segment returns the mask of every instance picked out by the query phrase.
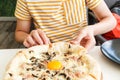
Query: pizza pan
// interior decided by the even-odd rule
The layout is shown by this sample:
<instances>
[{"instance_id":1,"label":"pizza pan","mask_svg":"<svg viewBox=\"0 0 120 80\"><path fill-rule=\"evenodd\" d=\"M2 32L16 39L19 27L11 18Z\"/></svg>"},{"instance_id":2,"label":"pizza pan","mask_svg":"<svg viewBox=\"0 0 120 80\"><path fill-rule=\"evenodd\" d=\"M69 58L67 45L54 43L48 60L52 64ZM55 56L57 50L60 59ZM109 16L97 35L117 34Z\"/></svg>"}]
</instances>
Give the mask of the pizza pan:
<instances>
[{"instance_id":1,"label":"pizza pan","mask_svg":"<svg viewBox=\"0 0 120 80\"><path fill-rule=\"evenodd\" d=\"M120 39L112 39L114 40L109 40L105 42L101 45L101 50L104 55L109 59L119 64L120 64Z\"/></svg>"}]
</instances>

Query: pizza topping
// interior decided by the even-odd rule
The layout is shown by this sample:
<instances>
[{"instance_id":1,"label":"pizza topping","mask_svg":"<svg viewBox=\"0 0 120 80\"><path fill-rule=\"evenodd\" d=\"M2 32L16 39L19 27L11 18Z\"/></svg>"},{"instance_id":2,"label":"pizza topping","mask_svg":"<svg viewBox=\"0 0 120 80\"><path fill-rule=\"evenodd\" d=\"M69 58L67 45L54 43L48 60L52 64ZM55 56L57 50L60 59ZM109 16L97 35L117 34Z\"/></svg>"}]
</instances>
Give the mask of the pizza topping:
<instances>
[{"instance_id":1,"label":"pizza topping","mask_svg":"<svg viewBox=\"0 0 120 80\"><path fill-rule=\"evenodd\" d=\"M66 57L73 54L71 53L73 52L68 51L67 53L64 53L65 58Z\"/></svg>"},{"instance_id":2,"label":"pizza topping","mask_svg":"<svg viewBox=\"0 0 120 80\"><path fill-rule=\"evenodd\" d=\"M47 65L48 69L53 70L60 70L62 67L62 63L56 60L52 60L54 61L50 61Z\"/></svg>"},{"instance_id":3,"label":"pizza topping","mask_svg":"<svg viewBox=\"0 0 120 80\"><path fill-rule=\"evenodd\" d=\"M13 74L11 73L7 73L12 77Z\"/></svg>"},{"instance_id":4,"label":"pizza topping","mask_svg":"<svg viewBox=\"0 0 120 80\"><path fill-rule=\"evenodd\" d=\"M52 76L53 77L59 73L58 71L53 71Z\"/></svg>"},{"instance_id":5,"label":"pizza topping","mask_svg":"<svg viewBox=\"0 0 120 80\"><path fill-rule=\"evenodd\" d=\"M69 77L67 77L67 80L71 80L71 78Z\"/></svg>"},{"instance_id":6,"label":"pizza topping","mask_svg":"<svg viewBox=\"0 0 120 80\"><path fill-rule=\"evenodd\" d=\"M46 73L50 74L50 72L51 71L47 70Z\"/></svg>"},{"instance_id":7,"label":"pizza topping","mask_svg":"<svg viewBox=\"0 0 120 80\"><path fill-rule=\"evenodd\" d=\"M30 68L25 69L28 71L29 71L32 69Z\"/></svg>"},{"instance_id":8,"label":"pizza topping","mask_svg":"<svg viewBox=\"0 0 120 80\"><path fill-rule=\"evenodd\" d=\"M52 58L56 56L56 53L54 52L51 54Z\"/></svg>"},{"instance_id":9,"label":"pizza topping","mask_svg":"<svg viewBox=\"0 0 120 80\"><path fill-rule=\"evenodd\" d=\"M72 48L71 47L70 43L68 48Z\"/></svg>"},{"instance_id":10,"label":"pizza topping","mask_svg":"<svg viewBox=\"0 0 120 80\"><path fill-rule=\"evenodd\" d=\"M32 76L38 78L38 76L34 74L32 74Z\"/></svg>"},{"instance_id":11,"label":"pizza topping","mask_svg":"<svg viewBox=\"0 0 120 80\"><path fill-rule=\"evenodd\" d=\"M65 79L67 75L64 73L60 73L59 75L64 77Z\"/></svg>"},{"instance_id":12,"label":"pizza topping","mask_svg":"<svg viewBox=\"0 0 120 80\"><path fill-rule=\"evenodd\" d=\"M30 49L29 53L33 53L35 51L31 50Z\"/></svg>"},{"instance_id":13,"label":"pizza topping","mask_svg":"<svg viewBox=\"0 0 120 80\"><path fill-rule=\"evenodd\" d=\"M22 78L22 80L25 80L25 78Z\"/></svg>"},{"instance_id":14,"label":"pizza topping","mask_svg":"<svg viewBox=\"0 0 120 80\"><path fill-rule=\"evenodd\" d=\"M22 53L22 51L17 52L20 53Z\"/></svg>"},{"instance_id":15,"label":"pizza topping","mask_svg":"<svg viewBox=\"0 0 120 80\"><path fill-rule=\"evenodd\" d=\"M88 74L95 79L97 78L92 74Z\"/></svg>"},{"instance_id":16,"label":"pizza topping","mask_svg":"<svg viewBox=\"0 0 120 80\"><path fill-rule=\"evenodd\" d=\"M37 58L34 57L31 57L30 60L33 61Z\"/></svg>"}]
</instances>

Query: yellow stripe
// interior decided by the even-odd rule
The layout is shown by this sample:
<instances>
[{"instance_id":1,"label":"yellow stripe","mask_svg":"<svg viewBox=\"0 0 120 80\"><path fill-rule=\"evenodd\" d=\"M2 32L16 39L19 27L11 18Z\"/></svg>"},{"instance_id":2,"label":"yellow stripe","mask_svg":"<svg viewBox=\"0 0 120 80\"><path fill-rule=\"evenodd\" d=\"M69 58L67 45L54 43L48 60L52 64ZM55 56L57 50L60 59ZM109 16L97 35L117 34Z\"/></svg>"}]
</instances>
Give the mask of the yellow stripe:
<instances>
[{"instance_id":1,"label":"yellow stripe","mask_svg":"<svg viewBox=\"0 0 120 80\"><path fill-rule=\"evenodd\" d=\"M43 14L45 15L48 14L49 15L49 14L57 13L54 11L54 12L34 12L34 11L29 12L33 14L39 14L40 15L40 14ZM63 12L60 12L59 14L61 15L64 15L64 13ZM58 13L58 12L57 12Z\"/></svg>"},{"instance_id":2,"label":"yellow stripe","mask_svg":"<svg viewBox=\"0 0 120 80\"><path fill-rule=\"evenodd\" d=\"M58 3L56 2L61 2L61 0L43 0L39 1L41 0L37 1L33 0L35 1L31 1L30 3L30 1L26 3L30 4L34 4L43 3L51 3L55 2Z\"/></svg>"},{"instance_id":3,"label":"yellow stripe","mask_svg":"<svg viewBox=\"0 0 120 80\"><path fill-rule=\"evenodd\" d=\"M23 14L24 10L17 9L16 12L19 13L24 16L29 17L30 17L30 15L26 13L24 13ZM27 11L25 11L25 12L26 12Z\"/></svg>"},{"instance_id":4,"label":"yellow stripe","mask_svg":"<svg viewBox=\"0 0 120 80\"><path fill-rule=\"evenodd\" d=\"M76 24L78 19L77 14L77 12L75 8L73 11L74 13L74 23ZM73 0L73 6L76 8L77 5L74 3L77 1Z\"/></svg>"},{"instance_id":5,"label":"yellow stripe","mask_svg":"<svg viewBox=\"0 0 120 80\"><path fill-rule=\"evenodd\" d=\"M99 5L101 1L102 0L100 0L98 1L92 5L91 4L90 9L92 9Z\"/></svg>"},{"instance_id":6,"label":"yellow stripe","mask_svg":"<svg viewBox=\"0 0 120 80\"><path fill-rule=\"evenodd\" d=\"M66 18L66 22L69 23L68 16L66 13L67 13L67 7L65 7L66 3L63 3L64 9L64 14Z\"/></svg>"},{"instance_id":7,"label":"yellow stripe","mask_svg":"<svg viewBox=\"0 0 120 80\"><path fill-rule=\"evenodd\" d=\"M20 5L26 7L26 5L24 1L22 0L18 0L17 5L19 4Z\"/></svg>"},{"instance_id":8,"label":"yellow stripe","mask_svg":"<svg viewBox=\"0 0 120 80\"><path fill-rule=\"evenodd\" d=\"M88 7L91 9L95 8L96 6L100 4L101 0L86 0L87 2Z\"/></svg>"}]
</instances>

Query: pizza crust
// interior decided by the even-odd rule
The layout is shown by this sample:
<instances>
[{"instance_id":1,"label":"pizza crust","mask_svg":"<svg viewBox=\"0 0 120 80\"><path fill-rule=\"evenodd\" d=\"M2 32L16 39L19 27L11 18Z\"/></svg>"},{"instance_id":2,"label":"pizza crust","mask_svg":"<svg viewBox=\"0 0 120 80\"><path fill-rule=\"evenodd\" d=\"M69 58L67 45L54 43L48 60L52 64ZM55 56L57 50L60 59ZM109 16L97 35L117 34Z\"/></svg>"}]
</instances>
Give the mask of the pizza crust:
<instances>
[{"instance_id":1,"label":"pizza crust","mask_svg":"<svg viewBox=\"0 0 120 80\"><path fill-rule=\"evenodd\" d=\"M8 76L12 76L11 72L12 73L18 74L17 73L19 69L18 68L19 64L23 63L26 59L24 55L25 52L23 51L19 51L13 58L6 67L5 75L4 80L13 80Z\"/></svg>"},{"instance_id":2,"label":"pizza crust","mask_svg":"<svg viewBox=\"0 0 120 80\"><path fill-rule=\"evenodd\" d=\"M86 70L86 72L87 76L83 76L85 75L81 76L84 78L76 79L77 80L102 80L101 70L99 65L96 61L96 60L92 58L88 53L87 55L87 50L83 47L78 45L74 45L67 42L56 42L58 43L54 43L49 45L36 46L29 48L25 50L19 51L13 58L9 63L7 67L6 68L4 79L5 80L24 80L22 77L21 77L19 72L24 68L22 64L30 61L29 60L29 59L34 56L34 57L39 58L42 60L42 53L46 53L47 52L51 54L54 53L56 53L56 55L61 55L62 57L63 53L68 53L68 52L72 53L70 56L68 56L66 57L71 57L71 55L73 54L76 58L80 57L79 66L84 65L83 67L79 67L82 69L78 69L81 70L83 69L81 68L85 69ZM61 59L59 56L54 59L62 60ZM75 63L74 62L73 60L73 63L71 62L72 63L68 62L71 64ZM26 80L30 80L28 79L24 79ZM40 79L36 79L34 80L38 80ZM79 56L83 56L81 57ZM84 68L88 68L86 69ZM84 62L81 62L82 61ZM21 67L23 68L20 68Z\"/></svg>"}]
</instances>

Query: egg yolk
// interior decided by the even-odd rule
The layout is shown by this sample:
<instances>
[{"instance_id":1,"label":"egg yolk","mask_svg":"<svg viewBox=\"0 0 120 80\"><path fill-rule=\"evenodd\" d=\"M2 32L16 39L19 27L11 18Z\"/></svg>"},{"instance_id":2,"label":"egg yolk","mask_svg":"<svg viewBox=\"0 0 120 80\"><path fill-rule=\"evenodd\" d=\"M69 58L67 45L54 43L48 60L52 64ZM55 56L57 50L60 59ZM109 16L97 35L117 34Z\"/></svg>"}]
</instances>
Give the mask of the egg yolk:
<instances>
[{"instance_id":1,"label":"egg yolk","mask_svg":"<svg viewBox=\"0 0 120 80\"><path fill-rule=\"evenodd\" d=\"M56 60L52 60L54 61L50 61L47 65L48 69L53 70L59 70L63 67L62 66L61 62L60 62Z\"/></svg>"}]
</instances>

